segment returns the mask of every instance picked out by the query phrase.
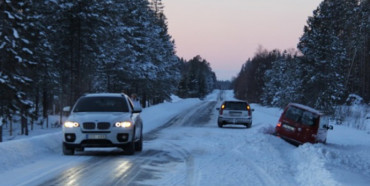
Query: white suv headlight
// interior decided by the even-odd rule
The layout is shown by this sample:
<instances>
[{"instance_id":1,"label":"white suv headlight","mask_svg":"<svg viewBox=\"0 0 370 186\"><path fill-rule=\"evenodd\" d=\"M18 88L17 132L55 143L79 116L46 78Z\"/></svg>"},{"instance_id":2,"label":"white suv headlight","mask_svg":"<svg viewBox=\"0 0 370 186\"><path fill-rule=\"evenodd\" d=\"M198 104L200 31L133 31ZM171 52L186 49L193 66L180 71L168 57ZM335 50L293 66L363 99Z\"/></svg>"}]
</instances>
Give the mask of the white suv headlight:
<instances>
[{"instance_id":1,"label":"white suv headlight","mask_svg":"<svg viewBox=\"0 0 370 186\"><path fill-rule=\"evenodd\" d=\"M121 122L116 122L115 125L117 127L128 128L132 126L132 122L128 121L125 121Z\"/></svg>"},{"instance_id":2,"label":"white suv headlight","mask_svg":"<svg viewBox=\"0 0 370 186\"><path fill-rule=\"evenodd\" d=\"M72 128L79 127L80 126L78 122L67 121L64 123L64 127L68 128Z\"/></svg>"}]
</instances>

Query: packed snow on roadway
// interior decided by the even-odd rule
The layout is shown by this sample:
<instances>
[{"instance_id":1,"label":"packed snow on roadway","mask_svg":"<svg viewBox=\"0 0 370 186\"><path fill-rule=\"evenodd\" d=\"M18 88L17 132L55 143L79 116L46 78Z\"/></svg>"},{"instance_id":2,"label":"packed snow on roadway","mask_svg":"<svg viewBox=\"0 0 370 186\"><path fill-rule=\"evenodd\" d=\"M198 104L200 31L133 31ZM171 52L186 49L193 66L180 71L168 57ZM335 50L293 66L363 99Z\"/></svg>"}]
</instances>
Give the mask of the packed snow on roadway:
<instances>
[{"instance_id":1,"label":"packed snow on roadway","mask_svg":"<svg viewBox=\"0 0 370 186\"><path fill-rule=\"evenodd\" d=\"M251 104L253 110L253 124L251 129L240 126L226 126L222 128L217 128L217 111L214 107L210 117L210 121L206 123L195 123L189 126L169 127L159 131L159 139L144 141L144 150L164 150L169 152L168 158L173 158L169 163L158 164L148 168L155 169L155 174L151 180L144 180L139 184L148 185L370 185L370 133L363 130L359 130L341 125L334 125L334 129L328 132L327 144L306 144L296 147L270 134L274 128L282 111L281 109L264 107L256 104ZM32 137L7 141L0 144L0 185L6 180L17 179L22 172L32 172L36 175L45 173L30 165L37 165L37 162L43 159L49 159L55 163L65 163L65 158L62 154L62 131L49 130L54 132L47 134L35 131L29 132L40 134ZM143 109L142 116L145 128L143 135L162 125L178 114L195 107L205 101L217 101L217 107L221 104L218 89L203 100L197 99L183 99L177 98L172 101ZM223 99L234 99L232 91L225 91ZM82 161L89 158L85 156L77 158L67 157L74 161Z\"/></svg>"}]
</instances>

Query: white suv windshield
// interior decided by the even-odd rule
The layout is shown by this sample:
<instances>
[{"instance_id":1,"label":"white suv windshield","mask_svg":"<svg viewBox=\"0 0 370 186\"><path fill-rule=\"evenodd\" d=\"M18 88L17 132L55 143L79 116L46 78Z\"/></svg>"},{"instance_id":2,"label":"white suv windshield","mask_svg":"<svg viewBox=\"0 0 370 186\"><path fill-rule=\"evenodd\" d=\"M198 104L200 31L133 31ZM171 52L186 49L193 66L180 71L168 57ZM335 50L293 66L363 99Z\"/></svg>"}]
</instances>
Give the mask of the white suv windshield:
<instances>
[{"instance_id":1,"label":"white suv windshield","mask_svg":"<svg viewBox=\"0 0 370 186\"><path fill-rule=\"evenodd\" d=\"M129 112L128 105L126 101L123 97L84 97L79 100L73 111L74 112Z\"/></svg>"}]
</instances>

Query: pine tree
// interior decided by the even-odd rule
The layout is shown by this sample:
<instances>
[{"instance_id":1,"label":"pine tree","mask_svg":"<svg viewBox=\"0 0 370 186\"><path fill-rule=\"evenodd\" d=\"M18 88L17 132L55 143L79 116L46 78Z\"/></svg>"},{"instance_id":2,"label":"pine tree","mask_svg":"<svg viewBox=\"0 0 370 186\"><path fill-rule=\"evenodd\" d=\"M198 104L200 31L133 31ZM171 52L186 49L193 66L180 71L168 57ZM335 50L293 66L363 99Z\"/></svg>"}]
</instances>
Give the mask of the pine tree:
<instances>
[{"instance_id":1,"label":"pine tree","mask_svg":"<svg viewBox=\"0 0 370 186\"><path fill-rule=\"evenodd\" d=\"M204 59L203 59L198 55L192 59L187 62L183 63L182 72L182 77L178 86L177 95L181 97L194 97L203 98L215 88L217 80L215 74L212 70L209 63Z\"/></svg>"},{"instance_id":2,"label":"pine tree","mask_svg":"<svg viewBox=\"0 0 370 186\"><path fill-rule=\"evenodd\" d=\"M306 71L303 78L304 88L305 95L304 102L313 107L330 112L333 110L333 106L339 103L345 97L345 73L349 66L349 51L347 51L345 46L346 42L342 38L342 34L346 34L346 29L344 21L346 20L346 15L342 12L347 12L348 4L346 0L340 1L325 0L320 5L317 10L314 11L313 17L309 18L308 23L304 30L304 33L299 42L298 47L304 55L305 59L303 64Z\"/></svg>"},{"instance_id":3,"label":"pine tree","mask_svg":"<svg viewBox=\"0 0 370 186\"><path fill-rule=\"evenodd\" d=\"M370 68L370 0L363 0L361 2L358 14L354 19L351 19L352 22L357 23L357 28L354 32L354 41L356 45L349 46L356 51L356 55L352 59L350 72L349 70L348 74L349 78L346 85L347 85L350 93L354 93L362 96L366 102L370 102L370 72L369 74Z\"/></svg>"},{"instance_id":4,"label":"pine tree","mask_svg":"<svg viewBox=\"0 0 370 186\"><path fill-rule=\"evenodd\" d=\"M263 92L263 88L265 84L265 80L264 76L267 70L271 69L272 62L277 60L280 56L280 51L276 50L269 52L261 47L260 47L254 57L246 62L243 66L241 71L236 78L234 84L234 89L235 97L239 99L246 100L257 103L260 102Z\"/></svg>"},{"instance_id":5,"label":"pine tree","mask_svg":"<svg viewBox=\"0 0 370 186\"><path fill-rule=\"evenodd\" d=\"M302 75L301 62L299 57L298 59L296 52L291 52L285 51L280 58L272 63L272 68L266 71L265 76L265 85L263 89L263 94L261 100L263 104L271 106L283 107L291 102L301 102L303 94L301 91L303 87L301 79Z\"/></svg>"},{"instance_id":6,"label":"pine tree","mask_svg":"<svg viewBox=\"0 0 370 186\"><path fill-rule=\"evenodd\" d=\"M166 18L163 12L163 6L160 0L155 1L155 4L150 4L148 0L117 0L105 1L95 0L89 1L79 0L37 1L26 0L22 1L0 1L1 15L2 21L0 25L0 87L2 91L0 98L1 107L0 114L10 117L15 112L26 110L31 106L35 107L35 117L39 112L39 107L41 102L44 118L53 104L57 107L57 112L61 110L63 106L72 105L80 95L90 92L120 92L124 89L126 93L135 93L153 103L158 103L170 97L177 87L180 77L179 69L181 65L176 55L174 42L168 32Z\"/></svg>"},{"instance_id":7,"label":"pine tree","mask_svg":"<svg viewBox=\"0 0 370 186\"><path fill-rule=\"evenodd\" d=\"M0 114L8 118L11 118L13 113L22 110L21 115L24 117L29 114L29 108L34 104L29 98L27 93L31 90L32 81L30 72L36 64L33 60L32 56L34 53L30 47L31 46L30 39L34 25L30 23L27 14L29 11L30 4L26 1L2 1L0 4L1 13L0 34L0 88L2 92L0 96L1 107L1 113Z\"/></svg>"}]
</instances>

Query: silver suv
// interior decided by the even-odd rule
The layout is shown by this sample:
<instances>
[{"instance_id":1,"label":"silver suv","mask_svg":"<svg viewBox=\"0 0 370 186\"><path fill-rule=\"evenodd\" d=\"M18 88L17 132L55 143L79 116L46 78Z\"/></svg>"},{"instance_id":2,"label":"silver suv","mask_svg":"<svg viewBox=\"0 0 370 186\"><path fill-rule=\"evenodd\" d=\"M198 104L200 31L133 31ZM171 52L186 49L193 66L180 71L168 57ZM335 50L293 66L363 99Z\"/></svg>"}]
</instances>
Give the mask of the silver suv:
<instances>
[{"instance_id":1,"label":"silver suv","mask_svg":"<svg viewBox=\"0 0 370 186\"><path fill-rule=\"evenodd\" d=\"M218 123L218 127L222 128L224 124L225 125L229 124L244 125L249 129L252 125L252 111L254 111L246 101L224 101L219 109L218 107L217 110L219 110Z\"/></svg>"},{"instance_id":2,"label":"silver suv","mask_svg":"<svg viewBox=\"0 0 370 186\"><path fill-rule=\"evenodd\" d=\"M118 147L123 149L125 153L131 155L135 153L135 151L142 151L143 145L143 137L142 133L143 129L143 123L140 117L141 108L135 108L132 102L128 96L124 94L108 93L101 93L99 94L88 94L79 98L71 111L70 115L63 125L63 153L66 155L73 155L75 151L83 151L85 147ZM64 111L70 111L67 107Z\"/></svg>"}]
</instances>

